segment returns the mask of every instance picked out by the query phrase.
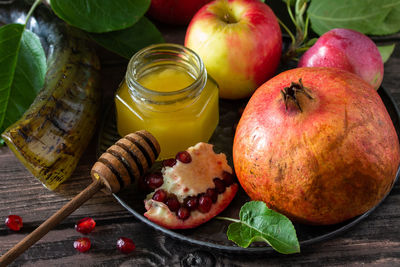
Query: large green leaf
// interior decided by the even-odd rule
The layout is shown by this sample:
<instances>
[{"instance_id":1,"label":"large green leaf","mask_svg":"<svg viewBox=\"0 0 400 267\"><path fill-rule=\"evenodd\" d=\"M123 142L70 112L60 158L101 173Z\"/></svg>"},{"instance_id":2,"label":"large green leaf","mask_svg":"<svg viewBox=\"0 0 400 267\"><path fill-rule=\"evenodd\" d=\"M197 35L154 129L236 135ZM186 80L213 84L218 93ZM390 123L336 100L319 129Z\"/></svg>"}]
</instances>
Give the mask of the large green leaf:
<instances>
[{"instance_id":1,"label":"large green leaf","mask_svg":"<svg viewBox=\"0 0 400 267\"><path fill-rule=\"evenodd\" d=\"M14 24L10 24L1 27L0 30L0 126L2 125L4 120L10 96L11 87L13 83L20 45L20 43L24 29L24 25Z\"/></svg>"},{"instance_id":2,"label":"large green leaf","mask_svg":"<svg viewBox=\"0 0 400 267\"><path fill-rule=\"evenodd\" d=\"M264 202L258 201L250 201L243 205L239 213L240 220L232 220L237 221L229 225L227 233L229 239L242 247L248 247L252 242L259 241L266 242L277 251L284 254L295 253L301 252L295 229L292 223L287 217L268 208Z\"/></svg>"},{"instance_id":3,"label":"large green leaf","mask_svg":"<svg viewBox=\"0 0 400 267\"><path fill-rule=\"evenodd\" d=\"M135 53L142 48L152 44L165 42L161 34L155 26L146 18L142 17L138 22L131 27L123 30L106 33L98 34L91 34L92 38L101 45L110 50L120 55L129 59Z\"/></svg>"},{"instance_id":4,"label":"large green leaf","mask_svg":"<svg viewBox=\"0 0 400 267\"><path fill-rule=\"evenodd\" d=\"M39 39L34 33L24 29L24 25L16 24L9 24L0 28L0 121L0 131L2 131L7 127L19 119L26 110L31 104L40 90L43 86L46 72L46 58Z\"/></svg>"},{"instance_id":5,"label":"large green leaf","mask_svg":"<svg viewBox=\"0 0 400 267\"><path fill-rule=\"evenodd\" d=\"M391 34L400 30L400 0L382 0L378 1L374 0L334 0L312 0L307 12L311 21L312 28L319 36L333 28L346 28L356 30L365 34L372 34L376 35Z\"/></svg>"},{"instance_id":6,"label":"large green leaf","mask_svg":"<svg viewBox=\"0 0 400 267\"><path fill-rule=\"evenodd\" d=\"M139 20L146 12L150 5L151 0L125 0L123 1L115 0L52 0L50 2L53 10L58 16L69 24L87 31L96 33L120 30L131 26Z\"/></svg>"},{"instance_id":7,"label":"large green leaf","mask_svg":"<svg viewBox=\"0 0 400 267\"><path fill-rule=\"evenodd\" d=\"M375 27L371 29L371 30L372 31L367 34L377 35L381 35L392 34L397 32L400 31L400 1L399 1L396 6L393 7L389 13L381 23L379 27Z\"/></svg>"}]
</instances>

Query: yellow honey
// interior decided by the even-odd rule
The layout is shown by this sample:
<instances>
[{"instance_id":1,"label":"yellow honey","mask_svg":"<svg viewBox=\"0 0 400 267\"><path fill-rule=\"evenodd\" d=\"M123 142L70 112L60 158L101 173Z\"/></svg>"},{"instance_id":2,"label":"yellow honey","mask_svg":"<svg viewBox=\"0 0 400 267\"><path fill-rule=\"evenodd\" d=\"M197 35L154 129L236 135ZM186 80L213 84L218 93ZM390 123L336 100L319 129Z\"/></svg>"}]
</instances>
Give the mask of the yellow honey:
<instances>
[{"instance_id":1,"label":"yellow honey","mask_svg":"<svg viewBox=\"0 0 400 267\"><path fill-rule=\"evenodd\" d=\"M185 88L189 86L194 82L194 78L190 76L187 72L175 68L171 67L162 68L140 78L138 81L142 86L151 90L161 92L173 92Z\"/></svg>"},{"instance_id":2,"label":"yellow honey","mask_svg":"<svg viewBox=\"0 0 400 267\"><path fill-rule=\"evenodd\" d=\"M170 44L155 45L138 52L130 61L125 79L121 84L116 94L115 99L118 133L122 136L138 130L145 129L156 137L161 147L160 159L174 157L176 153L196 144L201 141L207 142L217 126L219 117L218 104L218 88L215 82L208 77L201 59L192 51L182 46ZM167 59L159 59L164 52ZM156 58L151 60L154 53Z\"/></svg>"}]
</instances>

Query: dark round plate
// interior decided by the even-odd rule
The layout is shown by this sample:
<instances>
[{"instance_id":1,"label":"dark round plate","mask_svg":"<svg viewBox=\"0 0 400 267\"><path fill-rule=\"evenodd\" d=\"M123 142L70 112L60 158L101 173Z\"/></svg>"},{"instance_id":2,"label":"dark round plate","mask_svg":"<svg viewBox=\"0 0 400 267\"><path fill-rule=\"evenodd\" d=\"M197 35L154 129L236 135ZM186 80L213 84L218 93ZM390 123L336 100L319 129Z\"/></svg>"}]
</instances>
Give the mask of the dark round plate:
<instances>
[{"instance_id":1,"label":"dark round plate","mask_svg":"<svg viewBox=\"0 0 400 267\"><path fill-rule=\"evenodd\" d=\"M114 195L117 201L138 219L152 227L174 238L194 244L227 252L244 253L271 252L274 250L265 243L254 243L248 248L239 247L227 239L226 232L229 222L214 219L194 229L184 230L170 230L153 223L143 216L145 210L143 202L145 195L143 192L139 192L133 187L124 190ZM246 101L232 101L220 100L220 122L215 132L210 141L214 146L215 152L224 152L227 156L228 160L232 167L232 159L231 150L233 142L234 130L234 125L240 119L240 114L239 110L244 107ZM386 197L376 206L365 213L352 219L339 224L327 226L311 226L300 224L294 224L301 247L323 241L334 237L344 232L363 220L377 208L384 200ZM99 155L121 137L117 133L115 123L114 109L112 105L106 113L106 117L99 136L98 151ZM385 89L381 87L378 92L390 115L396 130L398 136L400 136L400 114L395 102L390 93ZM239 191L232 203L219 215L234 218L238 218L239 210L244 203L250 200L243 190ZM399 170L397 171L395 183L399 175Z\"/></svg>"}]
</instances>

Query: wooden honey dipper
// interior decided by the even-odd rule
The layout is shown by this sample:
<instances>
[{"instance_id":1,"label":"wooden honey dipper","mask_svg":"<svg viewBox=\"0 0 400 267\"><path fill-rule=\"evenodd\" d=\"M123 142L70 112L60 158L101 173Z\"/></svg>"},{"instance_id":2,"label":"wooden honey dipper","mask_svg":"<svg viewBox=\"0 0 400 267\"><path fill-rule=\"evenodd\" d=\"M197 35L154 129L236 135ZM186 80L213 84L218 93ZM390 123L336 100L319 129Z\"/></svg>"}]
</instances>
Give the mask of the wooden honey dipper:
<instances>
[{"instance_id":1,"label":"wooden honey dipper","mask_svg":"<svg viewBox=\"0 0 400 267\"><path fill-rule=\"evenodd\" d=\"M160 147L158 142L149 132L142 130L128 135L118 140L115 144L108 148L106 152L102 154L91 170L91 175L93 182L85 189L44 222L37 228L7 252L0 257L0 267L5 266L9 264L27 249L39 240L52 229L100 190L104 189L110 193L115 193L138 180L151 166L157 158L160 152Z\"/></svg>"}]
</instances>

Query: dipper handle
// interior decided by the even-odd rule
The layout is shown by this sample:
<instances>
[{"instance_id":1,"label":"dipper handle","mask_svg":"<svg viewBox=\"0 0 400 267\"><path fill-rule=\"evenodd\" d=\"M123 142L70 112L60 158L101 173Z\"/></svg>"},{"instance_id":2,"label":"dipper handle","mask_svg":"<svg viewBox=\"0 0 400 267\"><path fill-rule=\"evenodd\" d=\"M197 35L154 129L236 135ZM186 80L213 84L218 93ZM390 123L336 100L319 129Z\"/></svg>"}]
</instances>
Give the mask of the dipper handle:
<instances>
[{"instance_id":1,"label":"dipper handle","mask_svg":"<svg viewBox=\"0 0 400 267\"><path fill-rule=\"evenodd\" d=\"M119 140L104 153L101 156L92 168L91 173L93 181L90 185L44 222L37 228L7 252L0 257L0 267L7 266L27 249L39 240L53 228L89 199L102 188L109 192L116 193L121 189L137 181L151 166L157 158L160 152L160 147L156 139L148 131L139 131L134 133L130 134Z\"/></svg>"}]
</instances>

